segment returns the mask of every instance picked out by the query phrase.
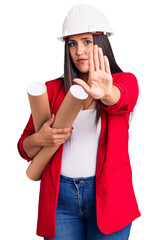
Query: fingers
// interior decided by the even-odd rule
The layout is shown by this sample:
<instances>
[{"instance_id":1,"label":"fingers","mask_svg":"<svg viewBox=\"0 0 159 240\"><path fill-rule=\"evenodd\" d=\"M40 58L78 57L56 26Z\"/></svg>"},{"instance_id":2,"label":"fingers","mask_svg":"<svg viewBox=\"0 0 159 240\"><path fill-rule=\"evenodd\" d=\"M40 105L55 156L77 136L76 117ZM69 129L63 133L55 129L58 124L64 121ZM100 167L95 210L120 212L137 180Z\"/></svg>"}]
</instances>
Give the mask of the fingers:
<instances>
[{"instance_id":1,"label":"fingers","mask_svg":"<svg viewBox=\"0 0 159 240\"><path fill-rule=\"evenodd\" d=\"M103 71L105 71L105 66L104 61L103 52L102 48L98 48L98 53L99 59L100 69Z\"/></svg>"},{"instance_id":2,"label":"fingers","mask_svg":"<svg viewBox=\"0 0 159 240\"><path fill-rule=\"evenodd\" d=\"M94 51L90 51L89 58L89 71L91 72L101 70L101 71L105 71L109 74L111 74L109 61L107 57L103 55L103 51L101 47L98 47L98 45L94 45L93 50Z\"/></svg>"},{"instance_id":3,"label":"fingers","mask_svg":"<svg viewBox=\"0 0 159 240\"><path fill-rule=\"evenodd\" d=\"M53 126L52 131L54 134L66 134L70 132L71 130L72 132L72 127L66 128L54 128Z\"/></svg>"},{"instance_id":4,"label":"fingers","mask_svg":"<svg viewBox=\"0 0 159 240\"><path fill-rule=\"evenodd\" d=\"M105 71L109 74L111 74L110 66L108 58L105 56L104 57Z\"/></svg>"},{"instance_id":5,"label":"fingers","mask_svg":"<svg viewBox=\"0 0 159 240\"><path fill-rule=\"evenodd\" d=\"M94 65L95 72L96 70L97 72L100 68L99 62L98 51L98 47L96 44L93 49Z\"/></svg>"},{"instance_id":6,"label":"fingers","mask_svg":"<svg viewBox=\"0 0 159 240\"><path fill-rule=\"evenodd\" d=\"M70 128L66 128L60 129L52 128L52 139L51 144L57 145L60 144L64 143L69 137L71 135L72 127L68 127Z\"/></svg>"},{"instance_id":7,"label":"fingers","mask_svg":"<svg viewBox=\"0 0 159 240\"><path fill-rule=\"evenodd\" d=\"M91 72L100 70L104 71L105 69L103 54L102 48L101 48L96 45L94 45L93 50L94 51L90 51L89 60L89 71Z\"/></svg>"},{"instance_id":8,"label":"fingers","mask_svg":"<svg viewBox=\"0 0 159 240\"><path fill-rule=\"evenodd\" d=\"M90 50L89 57L89 62L88 60L89 64L89 72L93 72L95 70L94 67L93 53L93 50Z\"/></svg>"},{"instance_id":9,"label":"fingers","mask_svg":"<svg viewBox=\"0 0 159 240\"><path fill-rule=\"evenodd\" d=\"M51 117L45 124L46 125L51 126L54 120L54 115L53 113Z\"/></svg>"},{"instance_id":10,"label":"fingers","mask_svg":"<svg viewBox=\"0 0 159 240\"><path fill-rule=\"evenodd\" d=\"M45 123L43 125L41 128L38 132L38 137L40 140L40 146L54 146L58 144L61 144L66 141L69 136L70 136L72 129L72 127L64 128L55 128L51 127L53 122L55 118L55 117L52 113L52 117Z\"/></svg>"},{"instance_id":11,"label":"fingers","mask_svg":"<svg viewBox=\"0 0 159 240\"><path fill-rule=\"evenodd\" d=\"M67 141L65 140L69 137L71 133L70 132L66 134L60 134L54 135L54 138L53 139L57 141Z\"/></svg>"},{"instance_id":12,"label":"fingers","mask_svg":"<svg viewBox=\"0 0 159 240\"><path fill-rule=\"evenodd\" d=\"M68 127L70 128L59 128L61 129L55 128L50 128L49 132L45 138L43 142L43 145L41 146L54 146L59 145L65 142L71 134L72 128L73 127Z\"/></svg>"}]
</instances>

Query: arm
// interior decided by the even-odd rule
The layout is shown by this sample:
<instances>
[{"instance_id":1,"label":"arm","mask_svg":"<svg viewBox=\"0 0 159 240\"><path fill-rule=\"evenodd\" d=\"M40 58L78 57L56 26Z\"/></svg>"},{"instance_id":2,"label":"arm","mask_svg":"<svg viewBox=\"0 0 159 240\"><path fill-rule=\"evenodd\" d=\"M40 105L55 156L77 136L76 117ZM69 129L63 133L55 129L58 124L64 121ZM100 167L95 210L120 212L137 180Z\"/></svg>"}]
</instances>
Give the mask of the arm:
<instances>
[{"instance_id":1,"label":"arm","mask_svg":"<svg viewBox=\"0 0 159 240\"><path fill-rule=\"evenodd\" d=\"M40 144L38 140L38 133L35 133L31 135L24 139L23 143L23 147L24 151L28 157L29 158L31 158L29 159L33 158L36 154L41 148Z\"/></svg>"},{"instance_id":2,"label":"arm","mask_svg":"<svg viewBox=\"0 0 159 240\"><path fill-rule=\"evenodd\" d=\"M120 72L122 73L118 73L114 74L113 79L114 81L113 86L116 86L120 91L120 98L115 105L104 105L107 103L99 99L95 101L100 105L101 109L102 108L106 111L110 113L117 114L123 114L132 112L137 102L138 97L139 93L139 90L137 78L131 73L127 72L127 73Z\"/></svg>"},{"instance_id":3,"label":"arm","mask_svg":"<svg viewBox=\"0 0 159 240\"><path fill-rule=\"evenodd\" d=\"M112 75L114 76L112 77L108 59L107 57L103 55L102 49L95 45L93 51L90 51L89 58L89 74L88 81L86 82L76 77L73 81L82 86L85 90L105 111L116 114L121 114L133 111L133 109L137 101L139 91L136 77L133 74L120 72Z\"/></svg>"},{"instance_id":4,"label":"arm","mask_svg":"<svg viewBox=\"0 0 159 240\"><path fill-rule=\"evenodd\" d=\"M18 145L21 156L25 158L29 161L38 153L41 148L42 147L47 146L47 147L60 145L65 142L70 135L70 133L72 129L71 127L67 128L51 128L51 126L54 120L54 116L53 114L51 119L50 119L45 123L43 125L40 130L36 133L32 131L32 133L30 130L30 135L26 135L29 134L28 129L32 124L32 122L31 117L19 141Z\"/></svg>"},{"instance_id":5,"label":"arm","mask_svg":"<svg viewBox=\"0 0 159 240\"><path fill-rule=\"evenodd\" d=\"M86 82L78 78L75 78L74 81L75 82L83 87L88 94L95 100L99 99L103 102L102 103L108 106L111 106L116 104L120 98L120 91L117 86L113 86L113 80L110 69L108 58L105 56L103 56L103 50L96 45L95 45L89 54L89 74L88 81Z\"/></svg>"},{"instance_id":6,"label":"arm","mask_svg":"<svg viewBox=\"0 0 159 240\"><path fill-rule=\"evenodd\" d=\"M114 85L112 85L112 93L108 96L106 96L101 99L100 99L103 104L107 106L112 106L114 105L119 101L121 93L120 92L119 88Z\"/></svg>"}]
</instances>

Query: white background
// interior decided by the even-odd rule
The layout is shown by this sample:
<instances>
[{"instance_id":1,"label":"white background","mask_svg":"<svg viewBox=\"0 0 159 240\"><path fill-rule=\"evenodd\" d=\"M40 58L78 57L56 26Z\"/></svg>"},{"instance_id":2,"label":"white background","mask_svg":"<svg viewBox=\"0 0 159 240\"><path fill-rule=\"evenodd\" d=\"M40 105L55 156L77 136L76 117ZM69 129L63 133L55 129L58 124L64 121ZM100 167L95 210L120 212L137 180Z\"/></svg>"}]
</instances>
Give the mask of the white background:
<instances>
[{"instance_id":1,"label":"white background","mask_svg":"<svg viewBox=\"0 0 159 240\"><path fill-rule=\"evenodd\" d=\"M159 207L159 172L158 136L159 132L158 95L159 80L158 73L158 59L159 47L158 22L159 22L157 1L135 0L107 0L103 1L88 0L84 2L76 0L59 1L47 0L3 0L0 4L0 86L0 107L1 114L0 121L0 147L1 151L0 168L0 239L6 240L11 239L22 240L35 240L42 239L36 235L37 212L38 206L39 182L33 182L28 179L25 172L29 164L19 156L17 149L17 142L28 120L30 113L30 108L27 96L26 89L29 83L35 81L39 81L44 82L59 77L63 74L63 66L64 44L57 40L57 36L61 35L62 22L68 11L73 5L81 3L87 3L97 8L106 14L116 34L109 39L117 62L123 71L131 72L135 74L137 78L141 89L140 96L134 118L130 127L130 153L133 175L133 182L136 196L142 216L133 222L131 233L130 240L153 239L159 239L158 225Z\"/></svg>"}]
</instances>

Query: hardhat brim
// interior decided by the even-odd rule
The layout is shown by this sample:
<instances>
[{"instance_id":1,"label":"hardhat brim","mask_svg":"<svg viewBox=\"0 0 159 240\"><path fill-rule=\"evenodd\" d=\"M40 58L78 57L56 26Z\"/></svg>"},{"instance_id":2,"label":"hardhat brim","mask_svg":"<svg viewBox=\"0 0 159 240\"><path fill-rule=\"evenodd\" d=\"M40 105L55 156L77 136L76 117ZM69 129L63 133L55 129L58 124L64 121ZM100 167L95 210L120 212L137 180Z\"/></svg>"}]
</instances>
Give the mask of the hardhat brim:
<instances>
[{"instance_id":1,"label":"hardhat brim","mask_svg":"<svg viewBox=\"0 0 159 240\"><path fill-rule=\"evenodd\" d=\"M66 38L70 37L71 36L85 33L99 34L103 33L103 31L99 31L97 32L83 32L70 35L66 35L58 37L57 38L59 41L64 42ZM108 32L106 33L104 32L105 35L110 36L114 35L114 34L113 30L112 32Z\"/></svg>"}]
</instances>

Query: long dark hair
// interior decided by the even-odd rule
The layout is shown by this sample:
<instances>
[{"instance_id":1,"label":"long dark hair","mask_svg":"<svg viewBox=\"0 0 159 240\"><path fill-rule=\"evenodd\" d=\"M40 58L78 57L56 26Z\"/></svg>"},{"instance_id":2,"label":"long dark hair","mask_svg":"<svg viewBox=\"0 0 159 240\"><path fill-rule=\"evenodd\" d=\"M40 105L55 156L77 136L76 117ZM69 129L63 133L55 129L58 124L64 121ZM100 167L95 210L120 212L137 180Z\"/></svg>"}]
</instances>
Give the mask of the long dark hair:
<instances>
[{"instance_id":1,"label":"long dark hair","mask_svg":"<svg viewBox=\"0 0 159 240\"><path fill-rule=\"evenodd\" d=\"M66 38L65 41L65 47L64 66L64 83L66 94L71 86L74 84L73 81L74 78L78 77L79 72L77 68L75 66L72 60L69 52L69 48L68 44L69 38ZM118 65L117 65L112 49L107 35L102 34L95 35L97 34L93 34L94 46L95 44L102 48L103 52L103 54L107 56L110 64L111 73L113 74L115 73L122 72L122 71ZM96 114L96 126L97 126L100 115L100 108L98 104L96 104L97 113Z\"/></svg>"}]
</instances>

